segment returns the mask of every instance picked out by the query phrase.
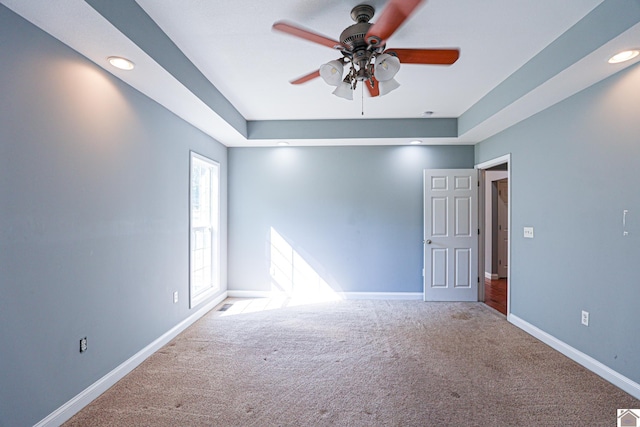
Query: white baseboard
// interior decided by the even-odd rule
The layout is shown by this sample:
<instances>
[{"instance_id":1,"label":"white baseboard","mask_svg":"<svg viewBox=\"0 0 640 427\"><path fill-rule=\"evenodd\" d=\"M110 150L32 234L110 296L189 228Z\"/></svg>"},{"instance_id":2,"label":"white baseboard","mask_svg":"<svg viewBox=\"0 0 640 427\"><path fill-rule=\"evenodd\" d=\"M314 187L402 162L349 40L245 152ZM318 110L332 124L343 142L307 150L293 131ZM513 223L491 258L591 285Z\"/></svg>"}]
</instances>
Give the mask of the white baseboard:
<instances>
[{"instance_id":1,"label":"white baseboard","mask_svg":"<svg viewBox=\"0 0 640 427\"><path fill-rule=\"evenodd\" d=\"M513 314L510 314L507 319L513 324L558 351L581 365L596 374L638 399L640 399L640 384L639 384L617 372L600 362L536 327Z\"/></svg>"},{"instance_id":2,"label":"white baseboard","mask_svg":"<svg viewBox=\"0 0 640 427\"><path fill-rule=\"evenodd\" d=\"M271 291L264 291L242 290L228 290L228 297L237 298L268 298L272 296Z\"/></svg>"},{"instance_id":3,"label":"white baseboard","mask_svg":"<svg viewBox=\"0 0 640 427\"><path fill-rule=\"evenodd\" d=\"M493 274L489 272L485 272L485 278L491 280L495 280L499 279L499 278L498 274Z\"/></svg>"},{"instance_id":4,"label":"white baseboard","mask_svg":"<svg viewBox=\"0 0 640 427\"><path fill-rule=\"evenodd\" d=\"M339 294L345 299L348 300L423 300L424 296L423 292L343 292Z\"/></svg>"},{"instance_id":5,"label":"white baseboard","mask_svg":"<svg viewBox=\"0 0 640 427\"><path fill-rule=\"evenodd\" d=\"M341 299L350 300L418 300L422 300L424 294L421 292L413 293L415 292L338 292L337 294ZM247 298L268 298L274 295L269 291L228 290L228 297Z\"/></svg>"},{"instance_id":6,"label":"white baseboard","mask_svg":"<svg viewBox=\"0 0 640 427\"><path fill-rule=\"evenodd\" d=\"M34 427L48 427L59 426L69 419L94 400L139 365L150 356L169 342L188 327L207 313L227 297L227 291L223 293L205 305L193 314L178 324L147 346L104 376L36 424Z\"/></svg>"}]
</instances>

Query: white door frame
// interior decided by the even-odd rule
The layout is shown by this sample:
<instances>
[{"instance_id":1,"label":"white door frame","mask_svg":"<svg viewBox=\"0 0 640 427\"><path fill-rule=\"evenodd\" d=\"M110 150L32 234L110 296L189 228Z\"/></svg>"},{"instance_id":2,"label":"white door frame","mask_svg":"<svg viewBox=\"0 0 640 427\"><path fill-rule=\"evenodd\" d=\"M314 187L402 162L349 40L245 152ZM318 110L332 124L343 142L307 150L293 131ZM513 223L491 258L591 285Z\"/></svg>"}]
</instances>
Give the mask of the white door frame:
<instances>
[{"instance_id":1,"label":"white door frame","mask_svg":"<svg viewBox=\"0 0 640 427\"><path fill-rule=\"evenodd\" d=\"M479 244L478 249L478 271L484 271L485 247L484 243L486 238L485 233L485 176L484 171L495 166L507 163L507 170L508 174L507 178L509 183L508 188L508 243L507 256L508 260L507 275L507 320L510 320L511 310L511 288L512 284L511 277L511 271L512 261L511 256L512 228L511 224L512 196L512 186L511 175L512 171L511 160L511 153L474 165L479 172L479 182L478 213L479 217L478 224L483 244ZM479 301L484 301L484 286L479 286ZM484 274L482 276L484 283Z\"/></svg>"},{"instance_id":2,"label":"white door frame","mask_svg":"<svg viewBox=\"0 0 640 427\"><path fill-rule=\"evenodd\" d=\"M496 215L498 224L498 228L496 234L498 237L496 252L498 256L497 270L496 271L498 278L506 278L508 267L508 259L507 255L509 230L508 223L504 225L504 221L509 219L504 217L508 210L508 179L504 178L496 181L497 197L495 202L495 206L497 210ZM507 246L505 246L504 237L500 237L506 233ZM503 195L502 192L505 186L507 191ZM506 204L503 198L507 199Z\"/></svg>"}]
</instances>

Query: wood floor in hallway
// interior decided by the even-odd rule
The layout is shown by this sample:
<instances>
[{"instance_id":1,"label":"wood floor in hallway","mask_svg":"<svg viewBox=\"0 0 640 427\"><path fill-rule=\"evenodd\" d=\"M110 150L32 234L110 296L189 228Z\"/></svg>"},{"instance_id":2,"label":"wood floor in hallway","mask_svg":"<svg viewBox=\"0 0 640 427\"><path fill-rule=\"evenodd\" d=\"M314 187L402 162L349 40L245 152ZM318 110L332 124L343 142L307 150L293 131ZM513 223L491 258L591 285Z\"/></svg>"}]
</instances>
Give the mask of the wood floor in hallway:
<instances>
[{"instance_id":1,"label":"wood floor in hallway","mask_svg":"<svg viewBox=\"0 0 640 427\"><path fill-rule=\"evenodd\" d=\"M507 279L501 279L491 280L485 278L485 303L496 310L505 315L507 314Z\"/></svg>"}]
</instances>

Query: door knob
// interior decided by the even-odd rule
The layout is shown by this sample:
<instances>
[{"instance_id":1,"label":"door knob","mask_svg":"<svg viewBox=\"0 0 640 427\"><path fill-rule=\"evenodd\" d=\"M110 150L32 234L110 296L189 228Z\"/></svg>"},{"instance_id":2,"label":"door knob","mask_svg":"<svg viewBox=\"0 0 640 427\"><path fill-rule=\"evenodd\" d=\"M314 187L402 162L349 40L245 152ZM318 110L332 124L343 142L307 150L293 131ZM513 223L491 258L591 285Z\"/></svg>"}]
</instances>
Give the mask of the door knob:
<instances>
[{"instance_id":1,"label":"door knob","mask_svg":"<svg viewBox=\"0 0 640 427\"><path fill-rule=\"evenodd\" d=\"M424 241L424 243L429 244L433 243L432 242L429 238L428 240Z\"/></svg>"}]
</instances>

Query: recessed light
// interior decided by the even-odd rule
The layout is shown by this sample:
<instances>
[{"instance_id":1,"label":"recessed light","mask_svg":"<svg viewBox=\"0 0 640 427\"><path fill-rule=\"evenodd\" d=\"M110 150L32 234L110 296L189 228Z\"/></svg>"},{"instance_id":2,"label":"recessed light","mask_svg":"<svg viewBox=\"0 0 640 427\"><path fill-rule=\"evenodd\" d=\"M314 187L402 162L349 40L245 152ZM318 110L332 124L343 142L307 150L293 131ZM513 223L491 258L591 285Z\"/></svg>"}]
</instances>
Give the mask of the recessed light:
<instances>
[{"instance_id":1,"label":"recessed light","mask_svg":"<svg viewBox=\"0 0 640 427\"><path fill-rule=\"evenodd\" d=\"M133 62L123 57L112 56L107 58L110 64L113 66L122 70L132 70L135 66Z\"/></svg>"},{"instance_id":2,"label":"recessed light","mask_svg":"<svg viewBox=\"0 0 640 427\"><path fill-rule=\"evenodd\" d=\"M429 117L433 115L435 113L432 111L425 111L422 113L422 117Z\"/></svg>"},{"instance_id":3,"label":"recessed light","mask_svg":"<svg viewBox=\"0 0 640 427\"><path fill-rule=\"evenodd\" d=\"M630 50L627 50L620 52L613 56L608 60L609 63L614 64L619 63L630 60L636 57L640 54L640 50L634 49Z\"/></svg>"},{"instance_id":4,"label":"recessed light","mask_svg":"<svg viewBox=\"0 0 640 427\"><path fill-rule=\"evenodd\" d=\"M418 140L414 140L409 143L412 145L418 145L422 144L422 141Z\"/></svg>"},{"instance_id":5,"label":"recessed light","mask_svg":"<svg viewBox=\"0 0 640 427\"><path fill-rule=\"evenodd\" d=\"M289 146L289 143L285 141L281 141L276 144L279 146Z\"/></svg>"}]
</instances>

